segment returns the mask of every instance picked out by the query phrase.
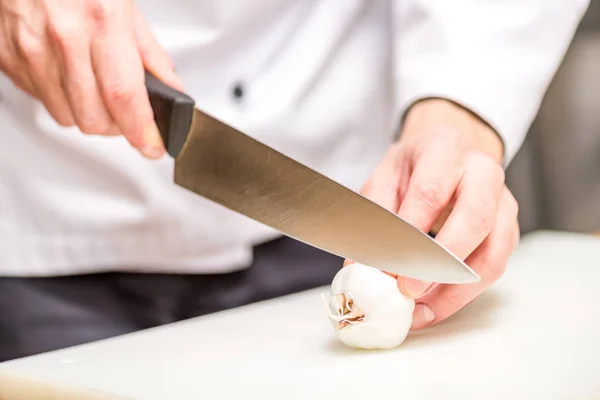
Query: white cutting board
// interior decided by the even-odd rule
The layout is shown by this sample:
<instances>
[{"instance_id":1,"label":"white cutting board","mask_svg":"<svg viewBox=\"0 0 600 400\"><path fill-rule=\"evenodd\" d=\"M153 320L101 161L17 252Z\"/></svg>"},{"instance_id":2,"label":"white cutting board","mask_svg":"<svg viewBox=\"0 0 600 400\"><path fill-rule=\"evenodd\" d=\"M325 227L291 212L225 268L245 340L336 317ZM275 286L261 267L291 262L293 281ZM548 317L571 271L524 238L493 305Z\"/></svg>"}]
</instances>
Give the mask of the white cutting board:
<instances>
[{"instance_id":1,"label":"white cutting board","mask_svg":"<svg viewBox=\"0 0 600 400\"><path fill-rule=\"evenodd\" d=\"M336 342L319 297L324 288L79 347L0 364L0 400L111 399L149 400L252 399L462 399L599 399L600 394L600 238L582 235L544 232L525 237L506 274L495 286L453 318L432 329L411 334L402 346L392 351L355 351Z\"/></svg>"}]
</instances>

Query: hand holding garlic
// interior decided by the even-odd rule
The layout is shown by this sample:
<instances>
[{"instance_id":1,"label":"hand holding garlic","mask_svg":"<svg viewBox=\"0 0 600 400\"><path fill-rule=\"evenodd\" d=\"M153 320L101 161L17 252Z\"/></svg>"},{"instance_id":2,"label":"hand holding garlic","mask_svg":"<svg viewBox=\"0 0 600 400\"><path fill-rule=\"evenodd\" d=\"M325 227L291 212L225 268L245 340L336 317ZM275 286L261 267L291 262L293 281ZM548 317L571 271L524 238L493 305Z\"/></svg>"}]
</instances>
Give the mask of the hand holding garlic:
<instances>
[{"instance_id":1,"label":"hand holding garlic","mask_svg":"<svg viewBox=\"0 0 600 400\"><path fill-rule=\"evenodd\" d=\"M433 232L436 240L472 268L481 278L480 282L464 285L433 284L397 277L398 288L416 300L411 329L418 330L444 321L473 300L502 276L509 259L519 242L518 203L506 185L502 164L503 152L502 143L495 131L474 113L451 101L432 98L418 101L406 111L398 141L392 145L361 190L361 194L399 216L422 232Z\"/></svg>"},{"instance_id":2,"label":"hand holding garlic","mask_svg":"<svg viewBox=\"0 0 600 400\"><path fill-rule=\"evenodd\" d=\"M411 327L415 301L405 296L398 288L396 279L377 269L357 263L341 268L332 281L329 297L324 296L328 315L332 323L338 339L350 347L368 349L389 349L399 346L405 339Z\"/></svg>"}]
</instances>

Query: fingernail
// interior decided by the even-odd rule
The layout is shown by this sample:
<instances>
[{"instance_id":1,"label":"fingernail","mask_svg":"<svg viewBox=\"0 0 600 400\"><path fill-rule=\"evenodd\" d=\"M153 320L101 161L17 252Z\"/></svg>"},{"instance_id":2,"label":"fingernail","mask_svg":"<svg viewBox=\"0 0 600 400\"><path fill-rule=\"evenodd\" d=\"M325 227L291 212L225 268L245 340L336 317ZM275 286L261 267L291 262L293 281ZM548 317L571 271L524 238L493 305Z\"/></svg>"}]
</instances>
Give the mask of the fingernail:
<instances>
[{"instance_id":1,"label":"fingernail","mask_svg":"<svg viewBox=\"0 0 600 400\"><path fill-rule=\"evenodd\" d=\"M410 278L403 278L401 283L400 288L404 293L407 297L417 298L421 296L433 285L429 282L422 281Z\"/></svg>"},{"instance_id":2,"label":"fingernail","mask_svg":"<svg viewBox=\"0 0 600 400\"><path fill-rule=\"evenodd\" d=\"M411 328L414 329L419 329L433 322L436 318L435 314L432 309L428 306L422 303L417 303L415 307L413 314L413 320Z\"/></svg>"},{"instance_id":3,"label":"fingernail","mask_svg":"<svg viewBox=\"0 0 600 400\"><path fill-rule=\"evenodd\" d=\"M144 132L144 138L145 146L140 148L140 152L146 157L154 159L162 157L164 155L165 151L164 145L159 131L155 123L152 123Z\"/></svg>"},{"instance_id":4,"label":"fingernail","mask_svg":"<svg viewBox=\"0 0 600 400\"><path fill-rule=\"evenodd\" d=\"M140 151L144 156L148 158L155 159L161 158L164 154L164 149L157 147L144 147L140 149Z\"/></svg>"}]
</instances>

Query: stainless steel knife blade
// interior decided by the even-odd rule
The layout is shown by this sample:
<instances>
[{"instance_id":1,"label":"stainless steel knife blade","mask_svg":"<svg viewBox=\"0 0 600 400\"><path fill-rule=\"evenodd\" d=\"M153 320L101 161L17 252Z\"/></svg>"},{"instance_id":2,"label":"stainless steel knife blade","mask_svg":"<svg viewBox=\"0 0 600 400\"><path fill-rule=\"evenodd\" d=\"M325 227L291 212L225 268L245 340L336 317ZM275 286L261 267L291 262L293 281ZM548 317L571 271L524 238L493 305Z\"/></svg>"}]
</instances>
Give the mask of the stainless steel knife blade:
<instances>
[{"instance_id":1,"label":"stainless steel knife blade","mask_svg":"<svg viewBox=\"0 0 600 400\"><path fill-rule=\"evenodd\" d=\"M194 99L163 84L147 73L146 82L156 121L169 153L175 160L174 183L227 208L273 228L288 236L328 252L389 272L430 282L447 283L467 283L479 281L479 277L474 271L428 235L370 200L194 107Z\"/></svg>"}]
</instances>

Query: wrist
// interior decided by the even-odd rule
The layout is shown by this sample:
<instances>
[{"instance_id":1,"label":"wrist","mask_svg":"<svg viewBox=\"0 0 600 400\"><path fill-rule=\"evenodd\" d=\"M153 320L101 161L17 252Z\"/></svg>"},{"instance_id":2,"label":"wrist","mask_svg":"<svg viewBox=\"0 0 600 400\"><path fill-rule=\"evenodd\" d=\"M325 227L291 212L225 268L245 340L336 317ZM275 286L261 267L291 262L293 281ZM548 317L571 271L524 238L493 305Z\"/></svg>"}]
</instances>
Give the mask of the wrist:
<instances>
[{"instance_id":1,"label":"wrist","mask_svg":"<svg viewBox=\"0 0 600 400\"><path fill-rule=\"evenodd\" d=\"M473 147L491 157L501 164L504 157L504 145L501 138L494 129L478 116L469 110L449 100L434 98L428 98L416 102L406 112L400 137L411 137L438 128L455 130L466 136Z\"/></svg>"}]
</instances>

